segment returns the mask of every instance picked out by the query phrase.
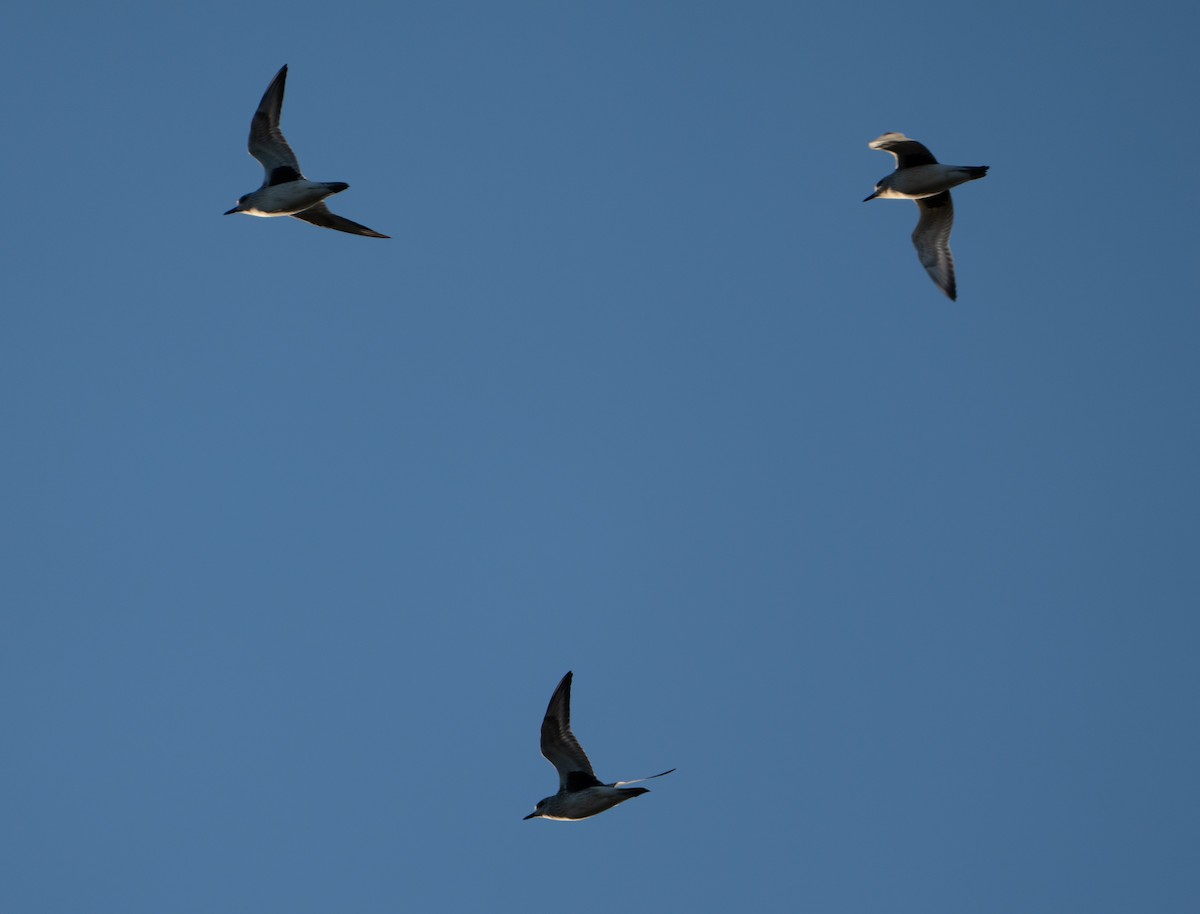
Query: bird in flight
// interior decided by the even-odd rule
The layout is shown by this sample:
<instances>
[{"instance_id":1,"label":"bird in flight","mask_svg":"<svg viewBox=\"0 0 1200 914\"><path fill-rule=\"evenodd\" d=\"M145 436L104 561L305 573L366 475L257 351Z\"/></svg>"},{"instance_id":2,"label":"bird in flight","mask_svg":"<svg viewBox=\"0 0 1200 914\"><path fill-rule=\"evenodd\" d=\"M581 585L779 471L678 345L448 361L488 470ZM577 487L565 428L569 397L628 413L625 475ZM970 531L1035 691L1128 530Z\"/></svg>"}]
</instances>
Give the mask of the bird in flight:
<instances>
[{"instance_id":1,"label":"bird in flight","mask_svg":"<svg viewBox=\"0 0 1200 914\"><path fill-rule=\"evenodd\" d=\"M291 216L314 225L357 235L378 238L389 237L331 212L323 201L330 196L345 190L350 186L343 182L317 182L306 179L301 172L296 156L281 131L279 124L288 68L286 64L278 72L265 92L252 119L248 143L249 153L263 165L265 174L262 187L239 198L237 205L224 214L242 213L262 217Z\"/></svg>"},{"instance_id":2,"label":"bird in flight","mask_svg":"<svg viewBox=\"0 0 1200 914\"><path fill-rule=\"evenodd\" d=\"M528 819L539 817L564 821L588 818L636 796L649 792L647 788L630 788L623 786L669 774L677 769L672 769L650 777L604 784L596 778L589 760L570 728L570 697L573 672L568 672L559 683L550 700L541 728L541 752L557 769L561 785L557 793L538 802L533 813L523 818Z\"/></svg>"},{"instance_id":3,"label":"bird in flight","mask_svg":"<svg viewBox=\"0 0 1200 914\"><path fill-rule=\"evenodd\" d=\"M956 300L956 285L954 264L949 245L954 216L953 205L949 189L965 182L984 178L990 166L957 166L940 164L922 143L908 138L901 133L889 132L870 142L868 147L892 153L896 160L896 171L877 182L873 193L864 202L877 198L914 200L918 206L921 216L911 237L920 261L936 285L952 300Z\"/></svg>"}]
</instances>

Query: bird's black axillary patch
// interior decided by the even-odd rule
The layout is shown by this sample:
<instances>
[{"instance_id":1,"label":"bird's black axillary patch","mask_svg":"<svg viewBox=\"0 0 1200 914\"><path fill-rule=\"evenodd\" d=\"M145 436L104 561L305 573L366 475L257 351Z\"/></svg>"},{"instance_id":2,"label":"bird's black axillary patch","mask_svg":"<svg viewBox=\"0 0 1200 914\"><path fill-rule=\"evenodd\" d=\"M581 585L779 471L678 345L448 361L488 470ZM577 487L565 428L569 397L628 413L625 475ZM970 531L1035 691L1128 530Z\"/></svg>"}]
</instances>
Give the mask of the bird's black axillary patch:
<instances>
[{"instance_id":1,"label":"bird's black axillary patch","mask_svg":"<svg viewBox=\"0 0 1200 914\"><path fill-rule=\"evenodd\" d=\"M290 166L278 166L272 170L268 184L270 186L286 183L298 180L302 177L298 171Z\"/></svg>"},{"instance_id":2,"label":"bird's black axillary patch","mask_svg":"<svg viewBox=\"0 0 1200 914\"><path fill-rule=\"evenodd\" d=\"M566 790L571 792L583 790L590 787L599 786L603 784L594 776L582 771L571 771L567 777Z\"/></svg>"}]
</instances>

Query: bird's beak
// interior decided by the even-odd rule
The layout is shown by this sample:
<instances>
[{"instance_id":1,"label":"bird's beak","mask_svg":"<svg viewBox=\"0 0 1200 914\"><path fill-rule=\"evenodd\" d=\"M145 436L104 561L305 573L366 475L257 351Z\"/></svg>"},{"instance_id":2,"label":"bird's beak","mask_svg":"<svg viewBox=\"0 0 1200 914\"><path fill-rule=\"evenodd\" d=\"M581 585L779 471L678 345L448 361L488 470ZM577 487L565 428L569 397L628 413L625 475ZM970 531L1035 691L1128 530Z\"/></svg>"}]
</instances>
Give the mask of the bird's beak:
<instances>
[{"instance_id":1,"label":"bird's beak","mask_svg":"<svg viewBox=\"0 0 1200 914\"><path fill-rule=\"evenodd\" d=\"M877 197L880 191L878 189L862 201L863 202L867 202Z\"/></svg>"},{"instance_id":2,"label":"bird's beak","mask_svg":"<svg viewBox=\"0 0 1200 914\"><path fill-rule=\"evenodd\" d=\"M235 213L239 212L239 207L235 207L225 212L224 215L234 214Z\"/></svg>"},{"instance_id":3,"label":"bird's beak","mask_svg":"<svg viewBox=\"0 0 1200 914\"><path fill-rule=\"evenodd\" d=\"M536 812L531 814L524 817L523 816L523 820L526 820L537 817L538 814Z\"/></svg>"}]
</instances>

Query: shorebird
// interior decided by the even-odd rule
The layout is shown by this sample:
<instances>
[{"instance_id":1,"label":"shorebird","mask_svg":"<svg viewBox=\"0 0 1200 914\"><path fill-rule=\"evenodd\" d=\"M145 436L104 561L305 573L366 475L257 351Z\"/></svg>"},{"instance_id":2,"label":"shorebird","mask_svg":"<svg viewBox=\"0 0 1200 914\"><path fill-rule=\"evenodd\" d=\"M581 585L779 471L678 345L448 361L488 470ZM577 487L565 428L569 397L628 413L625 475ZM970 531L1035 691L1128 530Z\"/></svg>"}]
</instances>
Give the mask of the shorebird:
<instances>
[{"instance_id":1,"label":"shorebird","mask_svg":"<svg viewBox=\"0 0 1200 914\"><path fill-rule=\"evenodd\" d=\"M896 171L877 182L873 193L864 202L877 198L914 200L920 209L920 219L911 237L920 261L937 286L952 300L956 300L956 286L954 265L949 245L954 216L950 188L966 182L983 178L990 166L957 166L940 164L922 143L908 138L901 133L889 132L870 142L868 147L892 153L896 160Z\"/></svg>"},{"instance_id":2,"label":"shorebird","mask_svg":"<svg viewBox=\"0 0 1200 914\"><path fill-rule=\"evenodd\" d=\"M540 817L563 821L582 819L595 815L636 796L649 792L647 788L628 788L623 786L669 774L677 769L672 769L650 777L604 784L596 778L589 760L570 728L570 695L573 672L568 672L559 683L551 698L541 728L541 752L559 772L560 786L558 793L537 802L534 812L523 819Z\"/></svg>"},{"instance_id":3,"label":"shorebird","mask_svg":"<svg viewBox=\"0 0 1200 914\"><path fill-rule=\"evenodd\" d=\"M383 238L389 237L331 212L323 201L327 197L345 190L350 186L343 182L317 182L306 179L301 172L296 156L280 130L279 123L288 67L284 65L267 88L252 119L248 143L249 153L263 165L265 173L263 184L259 189L239 198L237 205L224 214L242 213L262 217L291 216L317 226L368 237Z\"/></svg>"}]
</instances>

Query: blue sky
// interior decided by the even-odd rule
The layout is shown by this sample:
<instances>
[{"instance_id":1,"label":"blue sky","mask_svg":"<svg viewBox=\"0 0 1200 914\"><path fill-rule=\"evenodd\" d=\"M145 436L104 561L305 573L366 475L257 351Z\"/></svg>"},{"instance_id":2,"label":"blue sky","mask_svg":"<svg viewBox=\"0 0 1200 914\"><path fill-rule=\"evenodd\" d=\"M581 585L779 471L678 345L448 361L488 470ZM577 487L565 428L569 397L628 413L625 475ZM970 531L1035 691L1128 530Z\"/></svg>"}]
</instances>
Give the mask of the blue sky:
<instances>
[{"instance_id":1,"label":"blue sky","mask_svg":"<svg viewBox=\"0 0 1200 914\"><path fill-rule=\"evenodd\" d=\"M29 5L6 11L0 32L6 199L0 342L3 796L0 908L16 912L415 911L573 911L1104 912L1197 910L1200 850L1198 369L1196 10L1184 4L925 4L917 14L873 1L811 8L791 3L509 3ZM351 183L332 209L394 237L384 242L223 212L262 178L244 149L250 115L275 71L291 65L282 125L310 178ZM860 202L893 163L866 143L893 129L924 141L942 161L992 166L987 178L956 190L959 302L947 301L922 272L908 239L918 214L908 202ZM678 766L646 796L582 824L521 820L556 782L536 743L549 694L574 669L574 727L602 779L631 778Z\"/></svg>"}]
</instances>

